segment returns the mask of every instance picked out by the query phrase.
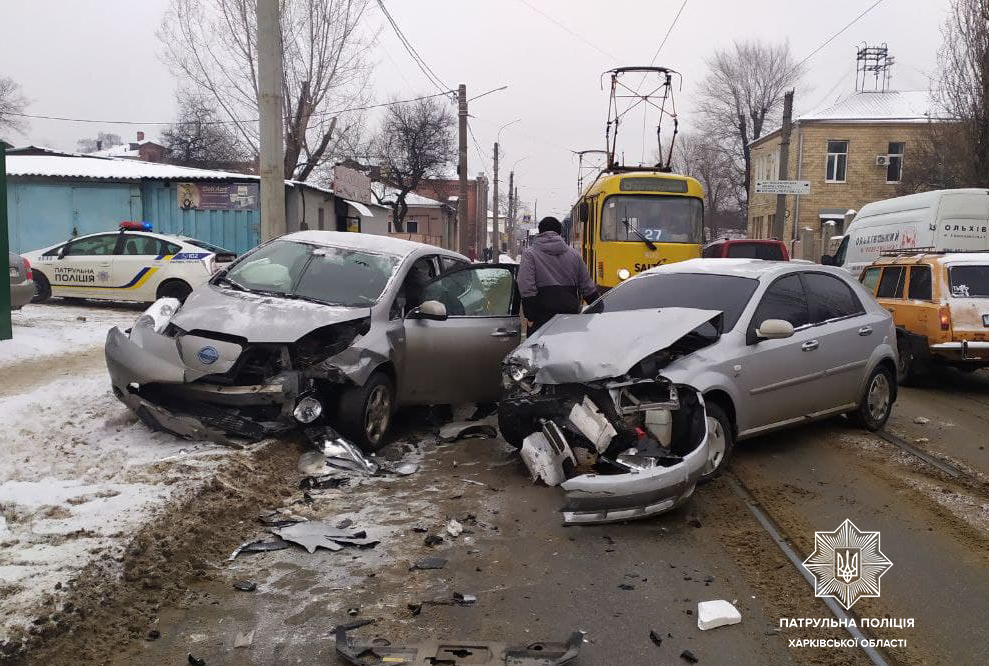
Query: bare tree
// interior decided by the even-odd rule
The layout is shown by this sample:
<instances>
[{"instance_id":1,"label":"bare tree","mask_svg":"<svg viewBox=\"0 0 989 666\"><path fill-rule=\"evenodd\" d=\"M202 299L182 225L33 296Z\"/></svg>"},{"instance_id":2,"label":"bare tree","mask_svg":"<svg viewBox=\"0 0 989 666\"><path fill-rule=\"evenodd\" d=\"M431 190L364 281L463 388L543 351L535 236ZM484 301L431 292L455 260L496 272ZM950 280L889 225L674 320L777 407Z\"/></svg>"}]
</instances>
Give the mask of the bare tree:
<instances>
[{"instance_id":1,"label":"bare tree","mask_svg":"<svg viewBox=\"0 0 989 666\"><path fill-rule=\"evenodd\" d=\"M230 128L229 123L221 121L216 109L211 100L200 93L180 90L178 94L179 108L178 122L162 132L162 145L169 149L168 161L175 164L201 168L233 168L237 162L247 161L247 157Z\"/></svg>"},{"instance_id":2,"label":"bare tree","mask_svg":"<svg viewBox=\"0 0 989 666\"><path fill-rule=\"evenodd\" d=\"M333 157L339 143L359 124L354 115L340 110L364 105L371 66L368 56L373 36L361 25L372 0L282 0L280 20L283 51L283 106L285 137L285 177L306 181L316 168ZM247 153L257 155L259 143L256 27L256 0L173 0L157 36L164 46L164 58L178 77L214 101L219 113L230 121L238 142Z\"/></svg>"},{"instance_id":3,"label":"bare tree","mask_svg":"<svg viewBox=\"0 0 989 666\"><path fill-rule=\"evenodd\" d=\"M788 43L770 44L755 40L734 43L730 48L716 51L706 62L710 72L700 85L698 103L705 131L718 140L730 154L734 162L741 206L746 206L751 174L750 142L761 137L765 129L778 123L785 91L798 85L803 69L796 64Z\"/></svg>"},{"instance_id":4,"label":"bare tree","mask_svg":"<svg viewBox=\"0 0 989 666\"><path fill-rule=\"evenodd\" d=\"M26 121L18 115L23 113L29 101L22 94L20 85L10 78L0 76L0 130L8 130L22 133L26 126Z\"/></svg>"},{"instance_id":5,"label":"bare tree","mask_svg":"<svg viewBox=\"0 0 989 666\"><path fill-rule=\"evenodd\" d=\"M122 144L123 141L120 135L113 133L100 131L95 138L85 138L77 140L77 150L81 153L90 153Z\"/></svg>"},{"instance_id":6,"label":"bare tree","mask_svg":"<svg viewBox=\"0 0 989 666\"><path fill-rule=\"evenodd\" d=\"M380 130L372 143L370 161L377 163L380 168L382 181L396 189L394 196L378 197L379 203L392 207L394 231L402 232L408 207L406 201L408 193L414 191L424 179L440 175L453 160L454 152L453 130L454 120L451 109L436 96L406 103L393 103L387 107Z\"/></svg>"},{"instance_id":7,"label":"bare tree","mask_svg":"<svg viewBox=\"0 0 989 666\"><path fill-rule=\"evenodd\" d=\"M932 127L932 136L928 146L941 161L948 160L939 177L956 186L973 186L986 187L989 183L989 0L951 0L948 18L942 28L943 43L938 55L940 78L935 90L935 96L940 103L947 120L955 121L948 127ZM944 140L955 148L949 152Z\"/></svg>"}]
</instances>

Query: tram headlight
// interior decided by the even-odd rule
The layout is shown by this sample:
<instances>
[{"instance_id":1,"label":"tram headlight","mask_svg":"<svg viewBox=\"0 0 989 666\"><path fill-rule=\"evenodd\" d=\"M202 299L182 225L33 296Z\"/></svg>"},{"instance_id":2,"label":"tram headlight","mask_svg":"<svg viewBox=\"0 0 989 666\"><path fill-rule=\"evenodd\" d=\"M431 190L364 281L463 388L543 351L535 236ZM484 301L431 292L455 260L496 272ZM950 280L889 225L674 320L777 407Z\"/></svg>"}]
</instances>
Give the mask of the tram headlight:
<instances>
[{"instance_id":1,"label":"tram headlight","mask_svg":"<svg viewBox=\"0 0 989 666\"><path fill-rule=\"evenodd\" d=\"M629 270L625 268L622 268L617 271L618 278L621 280L625 280L629 278L631 274Z\"/></svg>"}]
</instances>

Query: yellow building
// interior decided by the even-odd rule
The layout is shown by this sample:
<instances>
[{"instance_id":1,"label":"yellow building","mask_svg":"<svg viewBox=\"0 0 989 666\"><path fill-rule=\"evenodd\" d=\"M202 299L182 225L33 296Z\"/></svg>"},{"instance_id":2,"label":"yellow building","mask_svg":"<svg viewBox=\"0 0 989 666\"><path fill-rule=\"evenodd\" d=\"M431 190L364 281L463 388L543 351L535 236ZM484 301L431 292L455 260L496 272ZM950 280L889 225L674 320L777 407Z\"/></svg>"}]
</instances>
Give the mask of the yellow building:
<instances>
[{"instance_id":1,"label":"yellow building","mask_svg":"<svg viewBox=\"0 0 989 666\"><path fill-rule=\"evenodd\" d=\"M858 92L830 106L799 116L792 125L788 169L789 179L810 181L810 194L786 196L786 216L783 239L793 248L792 241L799 240L798 256L817 260L831 237L843 234L846 213L870 202L896 196L904 163L910 160L910 150L928 130L931 106L928 91ZM750 143L752 168L747 226L749 238L771 238L776 208L776 195L755 193L756 181L778 179L781 141L780 130L775 130Z\"/></svg>"}]
</instances>

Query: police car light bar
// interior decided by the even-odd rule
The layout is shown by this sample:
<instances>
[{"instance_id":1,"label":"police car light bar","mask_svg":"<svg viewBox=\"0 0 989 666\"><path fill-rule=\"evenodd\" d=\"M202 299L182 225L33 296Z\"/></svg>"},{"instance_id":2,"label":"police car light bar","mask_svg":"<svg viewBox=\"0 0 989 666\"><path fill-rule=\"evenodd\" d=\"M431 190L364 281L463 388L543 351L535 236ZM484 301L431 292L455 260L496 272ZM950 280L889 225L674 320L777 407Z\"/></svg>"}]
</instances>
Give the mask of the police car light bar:
<instances>
[{"instance_id":1,"label":"police car light bar","mask_svg":"<svg viewBox=\"0 0 989 666\"><path fill-rule=\"evenodd\" d=\"M148 222L134 221L122 221L119 226L119 230L145 231L150 233L153 229L152 224Z\"/></svg>"}]
</instances>

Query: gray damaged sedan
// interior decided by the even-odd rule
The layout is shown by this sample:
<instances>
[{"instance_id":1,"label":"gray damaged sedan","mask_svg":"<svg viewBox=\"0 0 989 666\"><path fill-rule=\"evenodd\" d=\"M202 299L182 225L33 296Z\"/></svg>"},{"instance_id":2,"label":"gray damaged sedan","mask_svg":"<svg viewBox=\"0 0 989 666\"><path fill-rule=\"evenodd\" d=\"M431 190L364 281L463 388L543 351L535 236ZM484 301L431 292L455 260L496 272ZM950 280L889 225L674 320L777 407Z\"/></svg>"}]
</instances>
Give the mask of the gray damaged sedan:
<instances>
[{"instance_id":1,"label":"gray damaged sedan","mask_svg":"<svg viewBox=\"0 0 989 666\"><path fill-rule=\"evenodd\" d=\"M379 449L386 441L393 413L402 405L497 401L501 391L501 359L520 342L519 299L512 266L472 265L466 257L437 247L390 238L353 233L306 231L281 237L251 251L193 291L183 305L172 299L157 300L128 330L112 328L106 341L106 358L114 394L152 428L190 438L226 441L255 440L297 427L334 428L367 452Z\"/></svg>"},{"instance_id":2,"label":"gray damaged sedan","mask_svg":"<svg viewBox=\"0 0 989 666\"><path fill-rule=\"evenodd\" d=\"M728 463L736 441L793 425L844 413L870 431L883 427L895 400L896 336L891 316L846 272L816 265L752 260L697 259L651 269L619 285L578 315L557 316L506 358L504 371L508 393L499 406L499 422L505 439L517 447L533 475L566 491L565 523L594 523L643 517L669 510L687 499L697 483L716 477Z\"/></svg>"}]
</instances>

